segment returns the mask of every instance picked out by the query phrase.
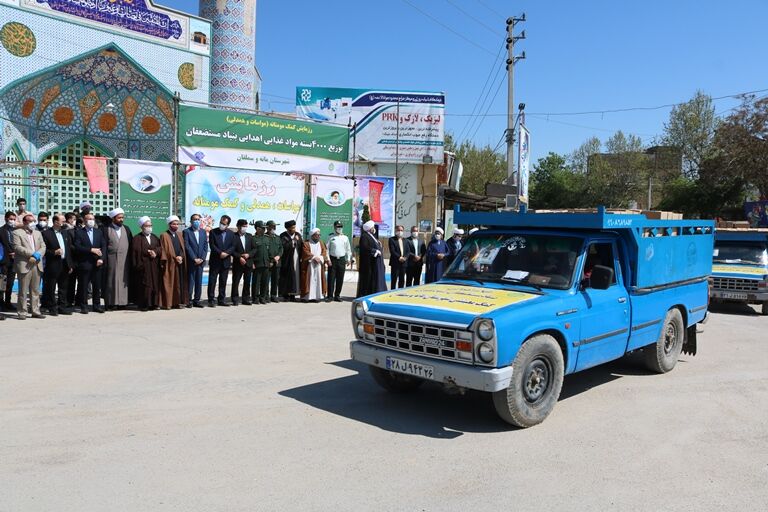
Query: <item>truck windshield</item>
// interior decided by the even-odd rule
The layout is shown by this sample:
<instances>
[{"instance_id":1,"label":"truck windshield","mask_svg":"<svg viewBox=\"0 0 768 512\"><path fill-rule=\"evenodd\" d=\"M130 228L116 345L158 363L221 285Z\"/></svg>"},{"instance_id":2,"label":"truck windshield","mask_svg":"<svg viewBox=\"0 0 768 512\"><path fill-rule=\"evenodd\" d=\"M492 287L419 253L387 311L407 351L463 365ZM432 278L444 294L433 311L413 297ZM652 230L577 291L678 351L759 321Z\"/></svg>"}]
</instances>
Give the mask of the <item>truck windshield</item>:
<instances>
[{"instance_id":1,"label":"truck windshield","mask_svg":"<svg viewBox=\"0 0 768 512\"><path fill-rule=\"evenodd\" d=\"M749 244L742 242L731 243L725 242L716 242L713 255L713 261L717 263L734 263L768 265L768 253L764 244L754 243L756 244Z\"/></svg>"},{"instance_id":2,"label":"truck windshield","mask_svg":"<svg viewBox=\"0 0 768 512\"><path fill-rule=\"evenodd\" d=\"M528 285L539 288L567 289L571 283L579 253L583 244L583 239L574 237L528 234L486 234L478 236L474 236L467 242L446 273L444 278L503 282Z\"/></svg>"}]
</instances>

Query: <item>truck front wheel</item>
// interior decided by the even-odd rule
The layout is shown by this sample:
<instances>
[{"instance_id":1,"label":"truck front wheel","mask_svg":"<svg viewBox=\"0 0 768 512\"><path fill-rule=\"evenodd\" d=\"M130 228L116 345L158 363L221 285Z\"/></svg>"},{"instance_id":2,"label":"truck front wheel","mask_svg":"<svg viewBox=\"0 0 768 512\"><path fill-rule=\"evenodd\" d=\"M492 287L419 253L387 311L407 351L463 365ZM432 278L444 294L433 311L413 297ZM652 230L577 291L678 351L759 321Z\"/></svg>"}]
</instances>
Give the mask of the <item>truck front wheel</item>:
<instances>
[{"instance_id":1,"label":"truck front wheel","mask_svg":"<svg viewBox=\"0 0 768 512\"><path fill-rule=\"evenodd\" d=\"M543 422L552 411L559 397L562 387L564 372L564 363L562 351L554 338L548 335L537 335L524 342L512 364L512 378L508 388L493 393L493 400L496 411L503 420L518 427L527 428Z\"/></svg>"},{"instance_id":2,"label":"truck front wheel","mask_svg":"<svg viewBox=\"0 0 768 512\"><path fill-rule=\"evenodd\" d=\"M685 331L682 315L678 309L672 309L667 312L660 336L656 343L645 348L644 352L646 365L651 370L658 373L665 373L671 371L675 366L680 355L684 341Z\"/></svg>"},{"instance_id":3,"label":"truck front wheel","mask_svg":"<svg viewBox=\"0 0 768 512\"><path fill-rule=\"evenodd\" d=\"M425 382L421 379L417 378L373 366L369 366L371 374L375 382L388 391L394 393L403 393L415 390Z\"/></svg>"}]
</instances>

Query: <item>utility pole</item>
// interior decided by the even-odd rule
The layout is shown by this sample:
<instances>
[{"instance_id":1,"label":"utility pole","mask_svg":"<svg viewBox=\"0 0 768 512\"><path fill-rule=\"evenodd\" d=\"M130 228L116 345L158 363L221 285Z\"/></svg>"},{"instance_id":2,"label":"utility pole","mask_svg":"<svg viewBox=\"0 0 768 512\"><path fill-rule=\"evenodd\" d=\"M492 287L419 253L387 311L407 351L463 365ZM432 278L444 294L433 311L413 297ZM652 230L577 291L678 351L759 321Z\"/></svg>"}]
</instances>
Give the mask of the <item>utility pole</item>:
<instances>
[{"instance_id":1,"label":"utility pole","mask_svg":"<svg viewBox=\"0 0 768 512\"><path fill-rule=\"evenodd\" d=\"M514 141L515 117L514 113L515 109L514 98L514 65L518 60L525 59L525 51L519 56L514 56L514 43L519 40L525 39L525 30L518 36L514 36L514 27L520 22L526 22L526 17L524 12L520 17L511 17L506 20L506 39L507 55L506 66L508 78L508 121L506 133L507 151L507 168L508 172L507 183L518 185L516 177L514 159Z\"/></svg>"}]
</instances>

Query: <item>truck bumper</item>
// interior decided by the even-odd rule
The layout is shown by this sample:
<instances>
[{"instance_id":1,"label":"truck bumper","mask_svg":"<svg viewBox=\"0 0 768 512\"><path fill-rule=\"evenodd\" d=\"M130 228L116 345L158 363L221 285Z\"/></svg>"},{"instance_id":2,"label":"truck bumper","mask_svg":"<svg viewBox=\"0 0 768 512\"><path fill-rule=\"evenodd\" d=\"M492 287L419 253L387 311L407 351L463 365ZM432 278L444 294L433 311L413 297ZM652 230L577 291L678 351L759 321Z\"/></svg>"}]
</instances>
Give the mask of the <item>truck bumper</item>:
<instances>
[{"instance_id":1,"label":"truck bumper","mask_svg":"<svg viewBox=\"0 0 768 512\"><path fill-rule=\"evenodd\" d=\"M414 355L368 345L359 341L351 341L350 346L351 359L376 367L387 369L387 357L391 357L433 367L434 371L432 381L482 391L493 392L505 389L509 386L512 374L512 367L496 368L484 368L448 362Z\"/></svg>"},{"instance_id":2,"label":"truck bumper","mask_svg":"<svg viewBox=\"0 0 768 512\"><path fill-rule=\"evenodd\" d=\"M768 291L764 292L741 292L730 290L711 289L711 297L715 299L725 300L737 302L752 303L761 303L768 300Z\"/></svg>"}]
</instances>

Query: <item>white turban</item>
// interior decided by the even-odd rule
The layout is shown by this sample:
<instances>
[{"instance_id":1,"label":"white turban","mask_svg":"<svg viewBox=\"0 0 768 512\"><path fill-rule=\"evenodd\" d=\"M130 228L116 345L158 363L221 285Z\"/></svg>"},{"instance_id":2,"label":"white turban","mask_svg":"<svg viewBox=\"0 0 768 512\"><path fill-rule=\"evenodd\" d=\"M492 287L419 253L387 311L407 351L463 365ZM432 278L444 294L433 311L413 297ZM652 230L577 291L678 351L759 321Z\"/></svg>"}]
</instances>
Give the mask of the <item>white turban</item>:
<instances>
[{"instance_id":1,"label":"white turban","mask_svg":"<svg viewBox=\"0 0 768 512\"><path fill-rule=\"evenodd\" d=\"M140 227L141 227L146 223L151 220L149 216L143 216L138 219L139 228Z\"/></svg>"},{"instance_id":2,"label":"white turban","mask_svg":"<svg viewBox=\"0 0 768 512\"><path fill-rule=\"evenodd\" d=\"M464 235L464 230L459 228L455 229L454 229L453 233L456 235Z\"/></svg>"},{"instance_id":3,"label":"white turban","mask_svg":"<svg viewBox=\"0 0 768 512\"><path fill-rule=\"evenodd\" d=\"M440 227L436 227L435 232L440 232L438 233L444 234L444 230Z\"/></svg>"},{"instance_id":4,"label":"white turban","mask_svg":"<svg viewBox=\"0 0 768 512\"><path fill-rule=\"evenodd\" d=\"M375 224L373 221L367 221L367 222L363 224L363 229L366 233L367 232L371 231L372 228L374 228Z\"/></svg>"},{"instance_id":5,"label":"white turban","mask_svg":"<svg viewBox=\"0 0 768 512\"><path fill-rule=\"evenodd\" d=\"M318 228L315 228L310 231L310 236L316 234L318 234L322 231Z\"/></svg>"},{"instance_id":6,"label":"white turban","mask_svg":"<svg viewBox=\"0 0 768 512\"><path fill-rule=\"evenodd\" d=\"M116 216L121 214L125 214L124 210L123 209L118 207L112 210L108 213L109 217L112 218L116 217Z\"/></svg>"},{"instance_id":7,"label":"white turban","mask_svg":"<svg viewBox=\"0 0 768 512\"><path fill-rule=\"evenodd\" d=\"M89 201L85 200L83 200L80 204L80 208L81 210L86 207L91 208L92 206L92 205Z\"/></svg>"},{"instance_id":8,"label":"white turban","mask_svg":"<svg viewBox=\"0 0 768 512\"><path fill-rule=\"evenodd\" d=\"M180 221L179 217L175 215L170 215L166 220L167 223L170 224L173 222L180 222Z\"/></svg>"},{"instance_id":9,"label":"white turban","mask_svg":"<svg viewBox=\"0 0 768 512\"><path fill-rule=\"evenodd\" d=\"M480 230L478 229L480 228L475 227L469 230L469 235L471 235Z\"/></svg>"}]
</instances>

